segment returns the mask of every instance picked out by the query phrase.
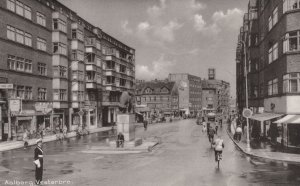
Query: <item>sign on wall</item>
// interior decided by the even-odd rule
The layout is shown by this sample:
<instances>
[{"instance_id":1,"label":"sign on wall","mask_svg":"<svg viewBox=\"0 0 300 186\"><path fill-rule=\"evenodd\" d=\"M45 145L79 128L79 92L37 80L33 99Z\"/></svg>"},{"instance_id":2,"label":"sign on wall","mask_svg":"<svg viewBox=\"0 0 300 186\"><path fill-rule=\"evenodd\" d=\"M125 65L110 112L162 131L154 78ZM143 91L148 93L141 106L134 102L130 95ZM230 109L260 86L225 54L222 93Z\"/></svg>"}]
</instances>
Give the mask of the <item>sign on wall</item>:
<instances>
[{"instance_id":1,"label":"sign on wall","mask_svg":"<svg viewBox=\"0 0 300 186\"><path fill-rule=\"evenodd\" d=\"M21 109L21 99L9 99L9 105L10 111L15 112L19 112Z\"/></svg>"}]
</instances>

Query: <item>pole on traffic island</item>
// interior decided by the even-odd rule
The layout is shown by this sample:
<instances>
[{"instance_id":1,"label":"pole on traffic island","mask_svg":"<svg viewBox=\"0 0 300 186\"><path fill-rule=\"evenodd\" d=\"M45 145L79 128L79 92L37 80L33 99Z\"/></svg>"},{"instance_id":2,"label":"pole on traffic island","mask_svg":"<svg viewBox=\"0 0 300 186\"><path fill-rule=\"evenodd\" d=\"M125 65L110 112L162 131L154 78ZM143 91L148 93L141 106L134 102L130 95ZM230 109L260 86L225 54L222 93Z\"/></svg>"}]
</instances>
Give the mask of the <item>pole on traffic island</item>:
<instances>
[{"instance_id":1,"label":"pole on traffic island","mask_svg":"<svg viewBox=\"0 0 300 186\"><path fill-rule=\"evenodd\" d=\"M248 102L248 86L247 69L247 65L246 61L247 59L246 44L245 42L241 40L240 42L243 44L244 56L244 65L245 81L245 93L246 105L246 109L244 109L243 114L244 117L246 117L247 129L247 145L246 149L249 153L250 149L250 144L249 127L249 117L251 117L252 113L253 112L249 109Z\"/></svg>"}]
</instances>

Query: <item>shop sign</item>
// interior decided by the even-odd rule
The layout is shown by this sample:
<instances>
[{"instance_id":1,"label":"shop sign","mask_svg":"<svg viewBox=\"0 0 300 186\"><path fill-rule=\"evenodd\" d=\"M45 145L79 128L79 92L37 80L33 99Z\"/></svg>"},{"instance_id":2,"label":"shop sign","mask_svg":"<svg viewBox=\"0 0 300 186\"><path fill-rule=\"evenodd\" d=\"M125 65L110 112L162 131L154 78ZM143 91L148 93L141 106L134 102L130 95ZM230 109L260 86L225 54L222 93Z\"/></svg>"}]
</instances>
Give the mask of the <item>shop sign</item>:
<instances>
[{"instance_id":1,"label":"shop sign","mask_svg":"<svg viewBox=\"0 0 300 186\"><path fill-rule=\"evenodd\" d=\"M21 109L21 99L9 99L9 105L10 111L15 112L19 112Z\"/></svg>"},{"instance_id":2,"label":"shop sign","mask_svg":"<svg viewBox=\"0 0 300 186\"><path fill-rule=\"evenodd\" d=\"M19 115L35 115L36 111L35 113L35 110L22 110Z\"/></svg>"},{"instance_id":3,"label":"shop sign","mask_svg":"<svg viewBox=\"0 0 300 186\"><path fill-rule=\"evenodd\" d=\"M47 102L45 103L41 102L37 102L35 105L35 110L38 111L45 113L50 113L48 112L52 111L52 107L53 107L52 103Z\"/></svg>"},{"instance_id":4,"label":"shop sign","mask_svg":"<svg viewBox=\"0 0 300 186\"><path fill-rule=\"evenodd\" d=\"M0 83L0 89L13 89L13 84L6 84Z\"/></svg>"}]
</instances>

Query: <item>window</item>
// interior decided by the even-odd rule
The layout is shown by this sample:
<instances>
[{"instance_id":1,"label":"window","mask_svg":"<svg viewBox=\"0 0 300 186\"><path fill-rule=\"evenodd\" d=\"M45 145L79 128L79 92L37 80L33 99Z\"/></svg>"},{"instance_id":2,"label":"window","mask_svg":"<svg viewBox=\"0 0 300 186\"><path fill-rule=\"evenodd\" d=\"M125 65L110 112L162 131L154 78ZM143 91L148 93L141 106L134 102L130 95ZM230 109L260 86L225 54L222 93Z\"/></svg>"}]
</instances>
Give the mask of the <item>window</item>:
<instances>
[{"instance_id":1,"label":"window","mask_svg":"<svg viewBox=\"0 0 300 186\"><path fill-rule=\"evenodd\" d=\"M61 43L53 43L53 53L56 54L60 54L67 55L67 48L65 44Z\"/></svg>"},{"instance_id":2,"label":"window","mask_svg":"<svg viewBox=\"0 0 300 186\"><path fill-rule=\"evenodd\" d=\"M72 39L77 39L81 41L84 41L83 32L79 30L75 29L72 29Z\"/></svg>"},{"instance_id":3,"label":"window","mask_svg":"<svg viewBox=\"0 0 300 186\"><path fill-rule=\"evenodd\" d=\"M45 27L46 25L46 19L45 15L42 14L38 12L36 14L37 18L37 22L40 26L41 25Z\"/></svg>"},{"instance_id":4,"label":"window","mask_svg":"<svg viewBox=\"0 0 300 186\"><path fill-rule=\"evenodd\" d=\"M27 72L28 72L32 73L32 61L27 59L25 60L24 71Z\"/></svg>"},{"instance_id":5,"label":"window","mask_svg":"<svg viewBox=\"0 0 300 186\"><path fill-rule=\"evenodd\" d=\"M22 3L18 1L16 1L16 13L22 16L23 16L24 12L24 7L23 3Z\"/></svg>"},{"instance_id":6,"label":"window","mask_svg":"<svg viewBox=\"0 0 300 186\"><path fill-rule=\"evenodd\" d=\"M268 82L268 94L269 96L278 94L278 79L276 78Z\"/></svg>"},{"instance_id":7,"label":"window","mask_svg":"<svg viewBox=\"0 0 300 186\"><path fill-rule=\"evenodd\" d=\"M126 73L126 66L122 65L120 65L120 72L125 73Z\"/></svg>"},{"instance_id":8,"label":"window","mask_svg":"<svg viewBox=\"0 0 300 186\"><path fill-rule=\"evenodd\" d=\"M283 51L284 53L288 52L299 51L300 49L300 43L299 45L300 37L300 31L295 31L293 32L287 33L285 36L283 43Z\"/></svg>"},{"instance_id":9,"label":"window","mask_svg":"<svg viewBox=\"0 0 300 186\"><path fill-rule=\"evenodd\" d=\"M273 10L272 14L268 19L268 30L270 31L275 25L278 21L278 7L277 7Z\"/></svg>"},{"instance_id":10,"label":"window","mask_svg":"<svg viewBox=\"0 0 300 186\"><path fill-rule=\"evenodd\" d=\"M72 50L72 60L75 61L84 61L84 53L82 51L78 50Z\"/></svg>"},{"instance_id":11,"label":"window","mask_svg":"<svg viewBox=\"0 0 300 186\"><path fill-rule=\"evenodd\" d=\"M63 21L59 19L53 19L53 29L55 30L59 30L65 33L66 33L66 23Z\"/></svg>"},{"instance_id":12,"label":"window","mask_svg":"<svg viewBox=\"0 0 300 186\"><path fill-rule=\"evenodd\" d=\"M47 99L46 95L47 97L47 92L46 88L38 88L38 100L45 100Z\"/></svg>"},{"instance_id":13,"label":"window","mask_svg":"<svg viewBox=\"0 0 300 186\"><path fill-rule=\"evenodd\" d=\"M53 69L53 73L54 77L58 77L67 78L67 67L63 66L54 66Z\"/></svg>"},{"instance_id":14,"label":"window","mask_svg":"<svg viewBox=\"0 0 300 186\"><path fill-rule=\"evenodd\" d=\"M25 45L30 46L32 46L32 35L28 33L25 33Z\"/></svg>"},{"instance_id":15,"label":"window","mask_svg":"<svg viewBox=\"0 0 300 186\"><path fill-rule=\"evenodd\" d=\"M67 90L65 89L54 89L53 92L54 92L53 95L54 96L53 99L57 101L66 101L67 99Z\"/></svg>"},{"instance_id":16,"label":"window","mask_svg":"<svg viewBox=\"0 0 300 186\"><path fill-rule=\"evenodd\" d=\"M72 74L72 78L73 80L84 81L84 75L83 71L73 71Z\"/></svg>"},{"instance_id":17,"label":"window","mask_svg":"<svg viewBox=\"0 0 300 186\"><path fill-rule=\"evenodd\" d=\"M278 60L278 43L277 42L271 47L270 48L268 53L270 54L268 54L269 58L268 56L269 62L269 64L276 60L277 58Z\"/></svg>"},{"instance_id":18,"label":"window","mask_svg":"<svg viewBox=\"0 0 300 186\"><path fill-rule=\"evenodd\" d=\"M24 94L25 96L24 92L25 94L25 87L23 86L17 86L17 90L16 94L17 92L16 96L22 99L24 99Z\"/></svg>"},{"instance_id":19,"label":"window","mask_svg":"<svg viewBox=\"0 0 300 186\"><path fill-rule=\"evenodd\" d=\"M39 50L46 51L46 47L47 49L46 44L46 40L39 38L37 38L37 49Z\"/></svg>"},{"instance_id":20,"label":"window","mask_svg":"<svg viewBox=\"0 0 300 186\"><path fill-rule=\"evenodd\" d=\"M30 20L31 20L32 16L31 12L31 8L25 5L24 6L24 17Z\"/></svg>"},{"instance_id":21,"label":"window","mask_svg":"<svg viewBox=\"0 0 300 186\"><path fill-rule=\"evenodd\" d=\"M126 85L126 80L124 79L120 79L120 86L124 86L123 87Z\"/></svg>"},{"instance_id":22,"label":"window","mask_svg":"<svg viewBox=\"0 0 300 186\"><path fill-rule=\"evenodd\" d=\"M17 57L16 60L16 70L19 71L24 71L24 58Z\"/></svg>"},{"instance_id":23,"label":"window","mask_svg":"<svg viewBox=\"0 0 300 186\"><path fill-rule=\"evenodd\" d=\"M38 63L38 71L39 75L47 76L45 75L47 75L47 71L46 64L42 63Z\"/></svg>"},{"instance_id":24,"label":"window","mask_svg":"<svg viewBox=\"0 0 300 186\"><path fill-rule=\"evenodd\" d=\"M25 87L24 98L26 100L32 100L32 87Z\"/></svg>"},{"instance_id":25,"label":"window","mask_svg":"<svg viewBox=\"0 0 300 186\"><path fill-rule=\"evenodd\" d=\"M285 13L287 11L298 9L300 8L300 0L283 0L283 12Z\"/></svg>"},{"instance_id":26,"label":"window","mask_svg":"<svg viewBox=\"0 0 300 186\"><path fill-rule=\"evenodd\" d=\"M7 38L11 40L15 41L15 28L10 26L7 26Z\"/></svg>"},{"instance_id":27,"label":"window","mask_svg":"<svg viewBox=\"0 0 300 186\"><path fill-rule=\"evenodd\" d=\"M11 10L11 11L15 12L15 0L7 0L7 9Z\"/></svg>"},{"instance_id":28,"label":"window","mask_svg":"<svg viewBox=\"0 0 300 186\"><path fill-rule=\"evenodd\" d=\"M8 68L11 70L16 70L16 63L15 56L8 55Z\"/></svg>"},{"instance_id":29,"label":"window","mask_svg":"<svg viewBox=\"0 0 300 186\"><path fill-rule=\"evenodd\" d=\"M96 43L96 48L99 50L101 50L101 46L100 41L97 40Z\"/></svg>"},{"instance_id":30,"label":"window","mask_svg":"<svg viewBox=\"0 0 300 186\"><path fill-rule=\"evenodd\" d=\"M16 29L16 41L19 43L24 44L24 32L22 30Z\"/></svg>"},{"instance_id":31,"label":"window","mask_svg":"<svg viewBox=\"0 0 300 186\"><path fill-rule=\"evenodd\" d=\"M291 74L287 74L283 76L283 92L286 93L299 93L300 91L300 73L289 73Z\"/></svg>"}]
</instances>

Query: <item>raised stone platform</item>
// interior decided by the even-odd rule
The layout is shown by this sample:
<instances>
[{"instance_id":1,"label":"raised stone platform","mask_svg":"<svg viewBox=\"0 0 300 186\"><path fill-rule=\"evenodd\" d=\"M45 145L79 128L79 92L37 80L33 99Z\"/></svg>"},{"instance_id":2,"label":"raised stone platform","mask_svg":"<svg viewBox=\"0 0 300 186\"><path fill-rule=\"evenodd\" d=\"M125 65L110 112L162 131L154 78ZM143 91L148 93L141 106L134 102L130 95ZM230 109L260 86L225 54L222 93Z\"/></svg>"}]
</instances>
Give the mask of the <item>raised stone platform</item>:
<instances>
[{"instance_id":1,"label":"raised stone platform","mask_svg":"<svg viewBox=\"0 0 300 186\"><path fill-rule=\"evenodd\" d=\"M136 147L142 144L143 142L143 140L141 139L134 139L136 140L129 141L125 141L124 144L124 148L131 148ZM109 146L111 147L115 147L116 149L116 141L109 141Z\"/></svg>"}]
</instances>

